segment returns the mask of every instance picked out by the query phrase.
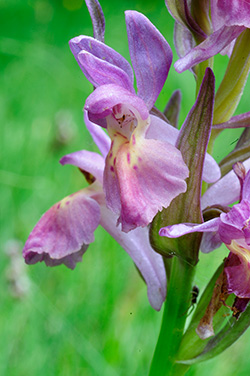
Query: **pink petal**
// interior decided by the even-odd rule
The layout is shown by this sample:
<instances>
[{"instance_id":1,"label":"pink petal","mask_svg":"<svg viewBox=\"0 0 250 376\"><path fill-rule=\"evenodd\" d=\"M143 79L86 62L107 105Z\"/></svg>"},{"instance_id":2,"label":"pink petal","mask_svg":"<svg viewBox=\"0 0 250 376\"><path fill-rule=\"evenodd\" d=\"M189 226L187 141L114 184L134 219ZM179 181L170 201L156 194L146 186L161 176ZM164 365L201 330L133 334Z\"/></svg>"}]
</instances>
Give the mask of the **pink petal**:
<instances>
[{"instance_id":1,"label":"pink petal","mask_svg":"<svg viewBox=\"0 0 250 376\"><path fill-rule=\"evenodd\" d=\"M213 128L216 129L222 129L237 128L246 127L250 127L250 112L248 112L243 114L237 115L233 117L228 121L223 123L213 125Z\"/></svg>"},{"instance_id":2,"label":"pink petal","mask_svg":"<svg viewBox=\"0 0 250 376\"><path fill-rule=\"evenodd\" d=\"M148 110L143 100L136 95L127 90L122 87L112 84L99 86L88 98L85 103L85 109L91 114L92 118L89 116L91 121L94 121L94 119L101 119L109 115L113 107L118 104L122 104L127 106L127 107L136 109L139 112L142 119L143 120L147 119L149 115Z\"/></svg>"},{"instance_id":3,"label":"pink petal","mask_svg":"<svg viewBox=\"0 0 250 376\"><path fill-rule=\"evenodd\" d=\"M150 115L150 124L146 132L146 138L148 139L152 139L159 140L170 143L171 145L175 145L178 137L179 131L179 130L174 127L158 117L153 115Z\"/></svg>"},{"instance_id":4,"label":"pink petal","mask_svg":"<svg viewBox=\"0 0 250 376\"><path fill-rule=\"evenodd\" d=\"M227 276L228 290L230 293L234 293L237 297L244 298L250 298L250 264L244 258L239 255L241 254L236 254L232 251L226 261L225 267L225 271Z\"/></svg>"},{"instance_id":5,"label":"pink petal","mask_svg":"<svg viewBox=\"0 0 250 376\"><path fill-rule=\"evenodd\" d=\"M205 39L205 40L194 48L186 55L180 59L174 64L176 71L180 73L204 61L217 54L222 50L237 37L239 36L244 29L244 27L238 26L223 26Z\"/></svg>"},{"instance_id":6,"label":"pink petal","mask_svg":"<svg viewBox=\"0 0 250 376\"><path fill-rule=\"evenodd\" d=\"M250 217L250 201L243 200L238 204L234 205L231 210L227 213L222 213L220 216L221 221L219 231L220 237L222 241L226 244L230 244L232 240L245 239L248 243L249 236L247 231L245 231L244 228L247 230L248 226L246 224Z\"/></svg>"},{"instance_id":7,"label":"pink petal","mask_svg":"<svg viewBox=\"0 0 250 376\"><path fill-rule=\"evenodd\" d=\"M113 84L124 87L126 89L134 93L133 83L130 78L125 71L118 67L106 61L95 56L91 53L85 51L81 51L78 55L78 59L85 72L85 75L89 82L90 82L96 87L102 85L109 84Z\"/></svg>"},{"instance_id":8,"label":"pink petal","mask_svg":"<svg viewBox=\"0 0 250 376\"><path fill-rule=\"evenodd\" d=\"M174 31L174 43L178 56L181 58L187 54L191 49L195 47L195 42L192 33L185 27L181 24L176 22L175 24Z\"/></svg>"},{"instance_id":9,"label":"pink petal","mask_svg":"<svg viewBox=\"0 0 250 376\"><path fill-rule=\"evenodd\" d=\"M203 173L202 178L205 182L210 183L216 182L221 176L221 173L219 165L217 163L214 159L210 154L206 153L204 162Z\"/></svg>"},{"instance_id":10,"label":"pink petal","mask_svg":"<svg viewBox=\"0 0 250 376\"><path fill-rule=\"evenodd\" d=\"M86 151L87 150L82 150L66 155L61 158L60 162L62 165L69 164L76 166L82 170L87 172L91 174L101 182L102 182L103 177L104 165L104 160L102 156L94 152Z\"/></svg>"},{"instance_id":11,"label":"pink petal","mask_svg":"<svg viewBox=\"0 0 250 376\"><path fill-rule=\"evenodd\" d=\"M228 205L233 203L239 199L240 193L240 185L239 180L235 174L233 170L232 170L217 182L210 187L208 189L202 197L201 201L202 209L205 209L206 207L218 204L223 205ZM250 158L243 162L243 164L248 172L250 168Z\"/></svg>"},{"instance_id":12,"label":"pink petal","mask_svg":"<svg viewBox=\"0 0 250 376\"><path fill-rule=\"evenodd\" d=\"M146 133L146 138L150 139L154 139L168 142L173 145L175 145L179 134L179 130L178 130L158 117L154 116L155 115L150 115L150 125ZM203 180L209 183L213 183L219 179L221 175L219 166L216 162L212 156L206 153L203 172L203 177L202 175Z\"/></svg>"},{"instance_id":13,"label":"pink petal","mask_svg":"<svg viewBox=\"0 0 250 376\"><path fill-rule=\"evenodd\" d=\"M89 120L87 111L84 111L84 118L85 124L93 139L93 140L98 147L104 158L105 158L109 151L110 147L111 141L109 137L101 127L94 123Z\"/></svg>"},{"instance_id":14,"label":"pink petal","mask_svg":"<svg viewBox=\"0 0 250 376\"><path fill-rule=\"evenodd\" d=\"M86 251L88 244L94 241L94 237L93 233L100 221L100 211L99 204L87 195L88 190L82 190L65 198L51 207L41 218L31 233L23 249L23 253L26 263L33 264L39 261L44 261L49 267L63 263L67 266L73 269L76 262L80 261L80 256Z\"/></svg>"},{"instance_id":15,"label":"pink petal","mask_svg":"<svg viewBox=\"0 0 250 376\"><path fill-rule=\"evenodd\" d=\"M165 236L171 238L177 238L184 235L195 232L213 232L218 230L220 221L220 218L215 218L213 219L208 221L201 224L185 223L187 224L178 224L161 228L159 232L160 237L161 236Z\"/></svg>"},{"instance_id":16,"label":"pink petal","mask_svg":"<svg viewBox=\"0 0 250 376\"><path fill-rule=\"evenodd\" d=\"M250 203L250 169L247 173L245 178L244 181L242 192L242 199L248 200Z\"/></svg>"},{"instance_id":17,"label":"pink petal","mask_svg":"<svg viewBox=\"0 0 250 376\"><path fill-rule=\"evenodd\" d=\"M215 31L219 29L224 25L229 26L231 26L225 23L225 19L227 16L226 12L219 12L218 9L217 4L217 0L212 0L210 6L211 4L211 17L213 28L214 32ZM224 48L220 53L221 55L225 55L227 54L230 58L235 42L235 40L234 40Z\"/></svg>"},{"instance_id":18,"label":"pink petal","mask_svg":"<svg viewBox=\"0 0 250 376\"><path fill-rule=\"evenodd\" d=\"M246 28L250 28L250 4L248 0L232 0L228 1L222 0L218 0L217 3L217 11L220 16L223 20L225 25L229 26L236 25L241 26L245 26Z\"/></svg>"},{"instance_id":19,"label":"pink petal","mask_svg":"<svg viewBox=\"0 0 250 376\"><path fill-rule=\"evenodd\" d=\"M110 63L111 64L120 68L127 74L132 84L134 80L132 68L126 59L117 52L110 47L99 41L93 38L81 35L74 38L69 41L69 45L71 50L73 54L84 74L86 73L85 68L81 64L78 58L78 54L82 51L85 51L90 53L94 56Z\"/></svg>"},{"instance_id":20,"label":"pink petal","mask_svg":"<svg viewBox=\"0 0 250 376\"><path fill-rule=\"evenodd\" d=\"M120 148L116 155L115 165L111 165L108 155L104 174L104 190L106 194L107 204L110 209L116 213L120 214L119 221L122 225L122 230L127 232L139 226L145 226L149 224L158 211L165 207L169 206L170 202L181 193L185 192L186 188L185 178L188 178L188 170L183 161L180 151L170 144L155 140L141 139L138 141L132 136L132 142L123 144Z\"/></svg>"},{"instance_id":21,"label":"pink petal","mask_svg":"<svg viewBox=\"0 0 250 376\"><path fill-rule=\"evenodd\" d=\"M111 236L120 244L133 260L145 281L147 285L148 297L150 304L155 310L159 311L166 297L166 275L162 257L151 248L149 241L148 228L138 228L129 232L129 234L122 232L120 228L116 226L116 219L113 213L104 206L106 205L101 205L101 219L100 223Z\"/></svg>"},{"instance_id":22,"label":"pink petal","mask_svg":"<svg viewBox=\"0 0 250 376\"><path fill-rule=\"evenodd\" d=\"M130 54L137 81L138 94L144 101L147 105L148 109L151 109L159 94L166 80L172 61L172 51L166 40L150 21L143 15L135 11L126 11L125 13L129 46Z\"/></svg>"},{"instance_id":23,"label":"pink petal","mask_svg":"<svg viewBox=\"0 0 250 376\"><path fill-rule=\"evenodd\" d=\"M205 253L209 253L214 250L220 247L222 243L220 236L217 230L216 231L205 233L203 233L202 239L200 247L201 252Z\"/></svg>"}]
</instances>

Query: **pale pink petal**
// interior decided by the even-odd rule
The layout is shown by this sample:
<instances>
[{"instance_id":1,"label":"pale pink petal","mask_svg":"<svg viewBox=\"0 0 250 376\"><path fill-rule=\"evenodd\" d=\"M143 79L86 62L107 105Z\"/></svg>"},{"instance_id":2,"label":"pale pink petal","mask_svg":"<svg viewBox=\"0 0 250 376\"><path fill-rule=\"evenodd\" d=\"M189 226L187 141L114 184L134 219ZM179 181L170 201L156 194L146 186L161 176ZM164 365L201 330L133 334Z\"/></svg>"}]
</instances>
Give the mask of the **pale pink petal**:
<instances>
[{"instance_id":1,"label":"pale pink petal","mask_svg":"<svg viewBox=\"0 0 250 376\"><path fill-rule=\"evenodd\" d=\"M150 125L146 133L146 138L150 139L154 139L168 142L173 145L175 145L178 137L179 131L175 128L158 117L154 116L155 115L150 115ZM219 179L221 175L220 168L219 166L212 156L206 153L203 172L203 180L209 183L213 183Z\"/></svg>"},{"instance_id":2,"label":"pale pink petal","mask_svg":"<svg viewBox=\"0 0 250 376\"><path fill-rule=\"evenodd\" d=\"M158 117L153 115L150 115L150 124L147 130L145 135L147 139L153 139L168 142L174 146L178 138L179 130L174 127Z\"/></svg>"},{"instance_id":3,"label":"pale pink petal","mask_svg":"<svg viewBox=\"0 0 250 376\"><path fill-rule=\"evenodd\" d=\"M149 234L147 228L138 228L129 232L129 234L122 232L120 228L115 225L117 220L112 212L103 205L101 207L101 219L100 223L111 236L120 244L133 260L145 281L147 285L148 298L151 305L155 310L159 311L166 297L166 275L162 257L151 248L149 241Z\"/></svg>"},{"instance_id":4,"label":"pale pink petal","mask_svg":"<svg viewBox=\"0 0 250 376\"><path fill-rule=\"evenodd\" d=\"M240 185L238 177L235 174L233 170L232 170L217 182L210 187L208 189L202 197L201 201L202 209L205 209L206 207L218 204L223 205L228 205L233 203L239 200L240 194ZM247 172L250 168L250 158L243 162Z\"/></svg>"},{"instance_id":5,"label":"pale pink petal","mask_svg":"<svg viewBox=\"0 0 250 376\"><path fill-rule=\"evenodd\" d=\"M221 175L220 167L219 166L212 156L210 154L206 153L204 163L202 179L206 182L208 183L212 183L217 181L220 179Z\"/></svg>"},{"instance_id":6,"label":"pale pink petal","mask_svg":"<svg viewBox=\"0 0 250 376\"><path fill-rule=\"evenodd\" d=\"M187 224L178 224L170 226L167 226L160 229L159 234L161 236L165 236L171 238L177 238L184 235L195 232L213 232L219 230L220 219L219 217L208 221L201 224L185 223Z\"/></svg>"},{"instance_id":7,"label":"pale pink petal","mask_svg":"<svg viewBox=\"0 0 250 376\"><path fill-rule=\"evenodd\" d=\"M185 27L181 24L176 22L175 24L174 31L174 43L176 50L177 53L180 58L184 57L191 49L195 47L195 41L193 36L191 32Z\"/></svg>"},{"instance_id":8,"label":"pale pink petal","mask_svg":"<svg viewBox=\"0 0 250 376\"><path fill-rule=\"evenodd\" d=\"M250 202L250 169L247 173L245 178L244 181L242 192L242 199L247 200Z\"/></svg>"},{"instance_id":9,"label":"pale pink petal","mask_svg":"<svg viewBox=\"0 0 250 376\"><path fill-rule=\"evenodd\" d=\"M73 165L79 168L84 171L88 172L96 178L97 178L101 183L103 178L104 164L104 158L100 155L94 152L86 151L87 150L82 150L66 155L61 158L60 162L62 165L69 164Z\"/></svg>"},{"instance_id":10,"label":"pale pink petal","mask_svg":"<svg viewBox=\"0 0 250 376\"><path fill-rule=\"evenodd\" d=\"M93 233L100 221L100 211L99 204L94 200L86 195L86 190L82 190L65 198L51 207L41 218L29 236L24 246L23 253L26 263L33 264L39 261L44 261L49 267L63 263L73 269L75 266L75 262L80 261L79 256L84 253L90 243L94 241L94 237Z\"/></svg>"},{"instance_id":11,"label":"pale pink petal","mask_svg":"<svg viewBox=\"0 0 250 376\"><path fill-rule=\"evenodd\" d=\"M202 239L200 247L201 252L205 253L209 253L215 249L219 248L221 246L222 242L220 238L220 236L217 230L216 231L205 233L203 233Z\"/></svg>"},{"instance_id":12,"label":"pale pink petal","mask_svg":"<svg viewBox=\"0 0 250 376\"><path fill-rule=\"evenodd\" d=\"M111 142L110 138L100 126L94 123L89 120L87 111L84 111L84 118L85 124L93 139L93 140L98 147L104 158L105 158L109 151Z\"/></svg>"}]
</instances>

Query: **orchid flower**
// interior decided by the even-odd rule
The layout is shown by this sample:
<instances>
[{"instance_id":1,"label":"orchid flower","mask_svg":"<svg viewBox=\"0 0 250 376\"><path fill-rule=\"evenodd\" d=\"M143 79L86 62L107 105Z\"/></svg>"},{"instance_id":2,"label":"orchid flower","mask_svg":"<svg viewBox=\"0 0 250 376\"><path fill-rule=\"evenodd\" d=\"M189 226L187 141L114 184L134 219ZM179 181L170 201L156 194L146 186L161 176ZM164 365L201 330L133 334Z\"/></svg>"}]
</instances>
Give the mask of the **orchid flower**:
<instances>
[{"instance_id":1,"label":"orchid flower","mask_svg":"<svg viewBox=\"0 0 250 376\"><path fill-rule=\"evenodd\" d=\"M246 28L250 28L250 2L245 0L211 0L211 16L213 31L210 35L206 36L203 41L195 47L190 41L188 44L188 48L185 55L175 63L175 69L180 73L200 63L221 52L229 49L232 50L234 41Z\"/></svg>"},{"instance_id":2,"label":"orchid flower","mask_svg":"<svg viewBox=\"0 0 250 376\"><path fill-rule=\"evenodd\" d=\"M214 218L202 224L193 224L189 223L170 226L165 227L160 230L160 235L173 238L194 232L199 232L210 233L210 247L209 251L220 246L221 243L224 243L230 252L229 256L225 265L225 271L227 276L228 292L233 293L240 298L250 298L250 272L249 268L250 262L250 231L249 227L250 215L250 169L240 180L237 186L229 185L230 191L234 190L234 194L227 194L227 189L223 189L224 200L222 197L221 183L219 186L221 193L222 202L219 197L213 196L214 203L229 204L236 198L241 198L239 203L235 205L226 212L222 212L219 217ZM232 179L232 173L230 173L221 180L234 183L236 179ZM250 167L250 159L246 161L245 166ZM215 183L214 193L219 190ZM206 243L209 247L209 242L207 239Z\"/></svg>"},{"instance_id":3,"label":"orchid flower","mask_svg":"<svg viewBox=\"0 0 250 376\"><path fill-rule=\"evenodd\" d=\"M123 57L106 45L92 38L84 36L73 38L70 42L71 49L82 70L87 78L97 89L87 98L85 105L90 120L106 128L111 139L111 146L105 162L104 179L103 183L107 206L118 216L118 223L122 223L122 230L127 232L139 226L144 227L150 223L159 210L168 206L173 199L186 190L185 180L188 176L188 170L183 160L179 150L168 142L149 138L146 135L150 127L156 127L161 120L149 114L166 80L172 60L172 53L168 44L159 32L146 17L135 11L125 11L129 46L132 63L136 76L138 91L136 96L133 86L133 72L130 65Z\"/></svg>"},{"instance_id":4,"label":"orchid flower","mask_svg":"<svg viewBox=\"0 0 250 376\"><path fill-rule=\"evenodd\" d=\"M166 295L166 276L162 257L153 251L150 245L148 232L148 228L138 228L126 234L116 225L117 216L106 207L102 184L105 161L110 145L110 140L103 130L96 125L90 122L85 113L85 122L102 155L84 150L64 156L60 161L61 165L70 164L77 166L85 175L90 186L70 195L54 205L44 214L31 233L23 250L23 255L27 264L32 264L43 261L49 266L64 264L73 270L77 262L81 261L83 255L87 249L89 244L94 241L94 232L99 224L120 244L131 257L139 270L148 287L148 296L150 303L154 309L159 311Z\"/></svg>"}]
</instances>

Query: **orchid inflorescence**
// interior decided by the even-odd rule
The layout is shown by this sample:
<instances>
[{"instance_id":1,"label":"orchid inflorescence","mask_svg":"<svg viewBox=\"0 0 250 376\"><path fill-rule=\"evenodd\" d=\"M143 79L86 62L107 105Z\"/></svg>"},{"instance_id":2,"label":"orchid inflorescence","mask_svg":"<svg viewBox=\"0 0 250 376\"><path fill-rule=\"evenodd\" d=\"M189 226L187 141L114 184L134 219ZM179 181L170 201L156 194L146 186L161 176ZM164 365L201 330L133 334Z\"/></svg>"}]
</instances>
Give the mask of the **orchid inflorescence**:
<instances>
[{"instance_id":1,"label":"orchid inflorescence","mask_svg":"<svg viewBox=\"0 0 250 376\"><path fill-rule=\"evenodd\" d=\"M197 85L197 99L179 130L177 124L180 102L180 91L174 92L164 112L157 109L155 103L165 83L172 61L172 51L164 37L144 15L135 11L125 11L125 18L132 68L128 61L104 42L105 22L102 8L97 0L86 0L93 25L94 38L82 35L69 40L70 48L82 71L94 88L84 104L84 123L101 153L84 150L76 151L61 158L61 165L70 164L79 168L89 185L58 202L44 214L31 233L24 247L23 254L26 263L31 264L43 261L49 266L64 264L73 270L94 238L94 232L99 224L118 242L131 257L146 282L150 305L158 311L165 302L162 327L149 375L165 375L184 374L191 364L213 357L231 345L249 327L250 275L250 152L249 139L250 112L233 116L243 92L250 68L250 0L212 0L208 1L166 0L166 6L175 20L174 42L179 58L174 66L179 73L189 69L195 77ZM198 264L199 252L209 253L223 244L228 248L228 255L207 285L199 300L188 327L183 331L191 300L182 297L191 295L195 270ZM215 138L226 128L243 128L243 132L232 152L218 164L211 155ZM229 62L219 87L215 94L215 79L212 69L214 56L219 53L228 54ZM226 308L232 311L230 324L222 326L225 316L219 311ZM137 91L134 89L135 74ZM165 357L161 356L163 346Z\"/></svg>"}]
</instances>

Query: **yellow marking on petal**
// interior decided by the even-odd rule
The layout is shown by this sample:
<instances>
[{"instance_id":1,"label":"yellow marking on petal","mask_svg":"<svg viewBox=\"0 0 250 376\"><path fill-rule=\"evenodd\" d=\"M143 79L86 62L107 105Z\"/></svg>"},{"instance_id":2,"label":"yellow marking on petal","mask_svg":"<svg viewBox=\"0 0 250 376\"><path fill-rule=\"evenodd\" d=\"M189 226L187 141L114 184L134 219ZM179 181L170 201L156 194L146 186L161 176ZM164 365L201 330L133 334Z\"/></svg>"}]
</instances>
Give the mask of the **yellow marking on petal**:
<instances>
[{"instance_id":1,"label":"yellow marking on petal","mask_svg":"<svg viewBox=\"0 0 250 376\"><path fill-rule=\"evenodd\" d=\"M66 197L59 202L57 206L57 209L63 209L63 208L71 203L72 197L74 194L71 195Z\"/></svg>"},{"instance_id":2,"label":"yellow marking on petal","mask_svg":"<svg viewBox=\"0 0 250 376\"><path fill-rule=\"evenodd\" d=\"M226 243L227 248L232 252L242 259L246 262L250 264L250 249L248 249L238 244L237 241L233 240L232 240L231 244L227 245Z\"/></svg>"}]
</instances>

